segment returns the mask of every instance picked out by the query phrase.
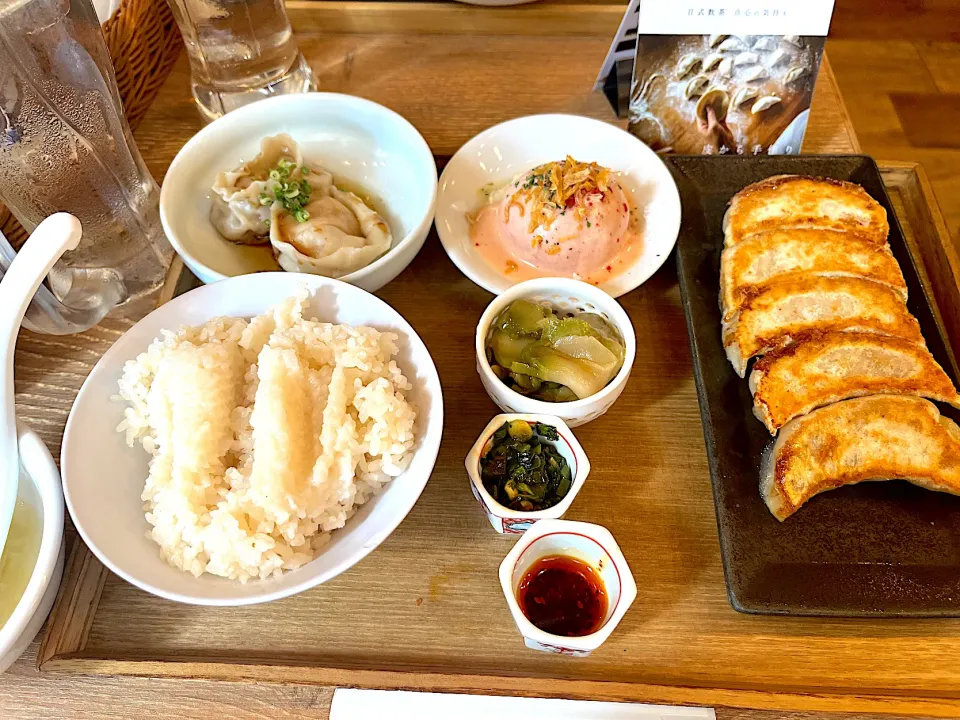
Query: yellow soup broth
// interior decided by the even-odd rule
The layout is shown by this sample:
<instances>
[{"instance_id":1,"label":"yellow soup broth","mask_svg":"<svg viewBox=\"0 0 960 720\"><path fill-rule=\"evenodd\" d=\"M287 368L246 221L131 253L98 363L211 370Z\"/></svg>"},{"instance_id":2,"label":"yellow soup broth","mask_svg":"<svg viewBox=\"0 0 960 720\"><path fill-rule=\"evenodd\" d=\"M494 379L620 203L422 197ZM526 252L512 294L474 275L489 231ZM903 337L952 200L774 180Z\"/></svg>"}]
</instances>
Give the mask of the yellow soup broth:
<instances>
[{"instance_id":1,"label":"yellow soup broth","mask_svg":"<svg viewBox=\"0 0 960 720\"><path fill-rule=\"evenodd\" d=\"M40 501L30 480L21 475L20 484L20 494L17 500L7 541L0 562L0 628L6 623L21 599L37 562L42 532L42 520L40 510Z\"/></svg>"}]
</instances>

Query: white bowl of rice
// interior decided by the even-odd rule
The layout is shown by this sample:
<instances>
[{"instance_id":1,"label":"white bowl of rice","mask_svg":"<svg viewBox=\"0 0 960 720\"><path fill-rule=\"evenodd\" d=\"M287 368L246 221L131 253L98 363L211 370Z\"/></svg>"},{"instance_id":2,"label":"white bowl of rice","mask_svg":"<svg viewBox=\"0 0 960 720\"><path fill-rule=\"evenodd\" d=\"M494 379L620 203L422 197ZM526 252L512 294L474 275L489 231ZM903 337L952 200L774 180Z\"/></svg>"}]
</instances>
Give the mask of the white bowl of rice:
<instances>
[{"instance_id":1,"label":"white bowl of rice","mask_svg":"<svg viewBox=\"0 0 960 720\"><path fill-rule=\"evenodd\" d=\"M387 304L357 287L324 277L284 273L265 273L229 279L188 292L157 309L126 332L100 360L80 390L67 423L60 457L65 499L78 532L97 557L116 574L149 593L180 602L224 606L266 602L307 590L344 572L381 544L412 509L432 472L442 435L443 413L440 381L428 350L407 322Z\"/></svg>"}]
</instances>

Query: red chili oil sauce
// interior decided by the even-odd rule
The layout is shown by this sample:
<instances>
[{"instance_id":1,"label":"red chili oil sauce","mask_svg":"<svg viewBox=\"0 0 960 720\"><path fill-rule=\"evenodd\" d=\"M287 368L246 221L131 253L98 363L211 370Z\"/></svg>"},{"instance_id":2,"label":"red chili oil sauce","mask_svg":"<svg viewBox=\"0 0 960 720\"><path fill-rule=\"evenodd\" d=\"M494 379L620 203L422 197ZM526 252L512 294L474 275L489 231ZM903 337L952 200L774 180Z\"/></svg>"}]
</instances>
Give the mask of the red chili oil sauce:
<instances>
[{"instance_id":1,"label":"red chili oil sauce","mask_svg":"<svg viewBox=\"0 0 960 720\"><path fill-rule=\"evenodd\" d=\"M517 600L525 616L538 628L548 633L560 636L575 637L587 635L597 631L602 625L607 611L608 599L605 587L597 572L585 562L569 556L547 556L537 560L525 574L518 587Z\"/></svg>"}]
</instances>

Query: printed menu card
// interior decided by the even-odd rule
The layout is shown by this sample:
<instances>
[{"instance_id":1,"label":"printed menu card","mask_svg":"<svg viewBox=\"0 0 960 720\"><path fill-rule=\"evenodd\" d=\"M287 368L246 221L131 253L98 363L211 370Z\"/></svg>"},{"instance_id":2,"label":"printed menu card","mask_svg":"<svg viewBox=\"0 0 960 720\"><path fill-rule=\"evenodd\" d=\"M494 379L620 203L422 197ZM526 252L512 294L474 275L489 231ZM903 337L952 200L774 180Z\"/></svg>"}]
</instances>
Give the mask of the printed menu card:
<instances>
[{"instance_id":1,"label":"printed menu card","mask_svg":"<svg viewBox=\"0 0 960 720\"><path fill-rule=\"evenodd\" d=\"M597 83L599 87L619 70L622 78L625 55L635 46L631 87L626 110L629 131L657 151L690 154L799 154L835 0L774 0L758 1L730 0L661 2L657 0L632 0Z\"/></svg>"}]
</instances>

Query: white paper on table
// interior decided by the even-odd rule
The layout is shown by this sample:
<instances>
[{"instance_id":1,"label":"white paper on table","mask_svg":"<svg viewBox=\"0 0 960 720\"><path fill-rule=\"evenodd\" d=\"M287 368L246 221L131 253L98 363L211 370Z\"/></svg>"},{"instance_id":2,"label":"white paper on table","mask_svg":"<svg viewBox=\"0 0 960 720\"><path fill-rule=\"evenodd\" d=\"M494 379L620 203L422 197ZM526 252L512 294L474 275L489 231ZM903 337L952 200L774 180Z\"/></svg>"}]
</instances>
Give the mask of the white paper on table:
<instances>
[{"instance_id":1,"label":"white paper on table","mask_svg":"<svg viewBox=\"0 0 960 720\"><path fill-rule=\"evenodd\" d=\"M400 691L337 689L333 698L330 720L450 720L500 720L505 717L521 717L525 720L715 720L714 709L624 703L429 693Z\"/></svg>"},{"instance_id":2,"label":"white paper on table","mask_svg":"<svg viewBox=\"0 0 960 720\"><path fill-rule=\"evenodd\" d=\"M640 0L630 0L619 27L593 87L594 90L601 90L617 62L623 60L629 60L633 63L636 55Z\"/></svg>"},{"instance_id":3,"label":"white paper on table","mask_svg":"<svg viewBox=\"0 0 960 720\"><path fill-rule=\"evenodd\" d=\"M99 20L101 24L106 23L117 11L121 3L121 0L92 0Z\"/></svg>"}]
</instances>

